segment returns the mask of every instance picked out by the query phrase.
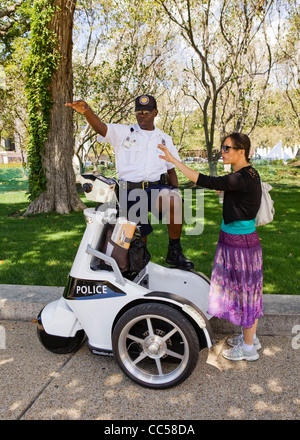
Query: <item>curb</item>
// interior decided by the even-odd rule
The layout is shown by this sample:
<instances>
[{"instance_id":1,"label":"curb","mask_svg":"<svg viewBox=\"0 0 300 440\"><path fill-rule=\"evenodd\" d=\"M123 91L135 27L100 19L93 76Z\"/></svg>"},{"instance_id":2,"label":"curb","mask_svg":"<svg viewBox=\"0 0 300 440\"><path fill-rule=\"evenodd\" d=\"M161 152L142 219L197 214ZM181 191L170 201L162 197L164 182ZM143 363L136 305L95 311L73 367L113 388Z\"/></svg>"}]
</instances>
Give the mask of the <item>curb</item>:
<instances>
[{"instance_id":1,"label":"curb","mask_svg":"<svg viewBox=\"0 0 300 440\"><path fill-rule=\"evenodd\" d=\"M15 285L3 284L0 287L0 320L25 321L30 321L36 318L43 307L50 302L59 299L62 295L65 287L39 286Z\"/></svg>"},{"instance_id":2,"label":"curb","mask_svg":"<svg viewBox=\"0 0 300 440\"><path fill-rule=\"evenodd\" d=\"M49 302L59 299L63 295L64 287L39 286L29 286L2 284L0 287L0 320L25 321L30 321L36 318L41 309ZM264 308L264 317L259 320L258 335L278 336L291 335L293 327L300 324L300 295L277 295L272 294L263 296ZM210 322L215 333L232 333L236 332L237 327L225 320L213 317Z\"/></svg>"}]
</instances>

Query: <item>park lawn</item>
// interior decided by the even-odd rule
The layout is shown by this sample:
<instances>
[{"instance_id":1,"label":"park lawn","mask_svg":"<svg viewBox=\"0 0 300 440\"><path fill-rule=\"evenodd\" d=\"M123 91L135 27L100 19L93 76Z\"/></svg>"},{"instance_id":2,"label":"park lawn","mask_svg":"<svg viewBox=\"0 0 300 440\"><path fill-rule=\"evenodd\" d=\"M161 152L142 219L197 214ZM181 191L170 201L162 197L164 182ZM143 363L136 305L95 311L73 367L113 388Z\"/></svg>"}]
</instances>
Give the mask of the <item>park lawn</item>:
<instances>
[{"instance_id":1,"label":"park lawn","mask_svg":"<svg viewBox=\"0 0 300 440\"><path fill-rule=\"evenodd\" d=\"M54 213L42 214L26 217L22 215L29 203L26 196L27 180L20 168L9 169L0 167L0 284L44 285L63 286L65 283L85 228L83 213L72 213L64 216ZM300 215L300 170L292 167L258 167L263 180L273 184L272 197L275 203L276 214L273 223L258 228L264 254L264 294L300 294L300 241L299 237ZM185 224L181 241L184 252L195 264L195 270L202 272L209 277L210 276L222 218L222 208L214 191L204 190L204 227L201 235L185 235L187 228ZM164 265L168 242L165 224L157 224L148 239L148 246L153 262ZM187 181L179 174L180 188L188 187ZM206 171L204 166L195 167L201 171ZM88 206L94 206L88 201Z\"/></svg>"},{"instance_id":2,"label":"park lawn","mask_svg":"<svg viewBox=\"0 0 300 440\"><path fill-rule=\"evenodd\" d=\"M61 215L53 213L24 217L20 214L25 212L28 203L24 191L0 194L0 226L1 230L0 265L0 284L50 285L64 286L85 226L83 217L81 213L73 213L63 217L63 222Z\"/></svg>"}]
</instances>

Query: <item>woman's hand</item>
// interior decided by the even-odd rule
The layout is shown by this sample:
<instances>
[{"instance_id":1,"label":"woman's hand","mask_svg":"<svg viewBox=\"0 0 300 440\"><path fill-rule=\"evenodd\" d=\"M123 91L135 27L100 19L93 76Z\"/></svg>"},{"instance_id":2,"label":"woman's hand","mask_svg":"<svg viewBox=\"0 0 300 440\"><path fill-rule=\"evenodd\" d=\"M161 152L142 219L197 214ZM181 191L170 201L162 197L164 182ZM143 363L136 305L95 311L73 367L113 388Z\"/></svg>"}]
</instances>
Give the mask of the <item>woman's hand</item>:
<instances>
[{"instance_id":1,"label":"woman's hand","mask_svg":"<svg viewBox=\"0 0 300 440\"><path fill-rule=\"evenodd\" d=\"M189 179L194 182L198 182L197 181L199 174L197 171L193 170L177 159L171 154L167 147L159 143L158 147L164 154L164 156L160 155L159 157L167 161L172 163Z\"/></svg>"},{"instance_id":2,"label":"woman's hand","mask_svg":"<svg viewBox=\"0 0 300 440\"><path fill-rule=\"evenodd\" d=\"M175 159L172 154L171 154L169 150L165 145L159 144L158 147L164 154L165 155L160 155L159 158L161 158L167 161L175 164Z\"/></svg>"}]
</instances>

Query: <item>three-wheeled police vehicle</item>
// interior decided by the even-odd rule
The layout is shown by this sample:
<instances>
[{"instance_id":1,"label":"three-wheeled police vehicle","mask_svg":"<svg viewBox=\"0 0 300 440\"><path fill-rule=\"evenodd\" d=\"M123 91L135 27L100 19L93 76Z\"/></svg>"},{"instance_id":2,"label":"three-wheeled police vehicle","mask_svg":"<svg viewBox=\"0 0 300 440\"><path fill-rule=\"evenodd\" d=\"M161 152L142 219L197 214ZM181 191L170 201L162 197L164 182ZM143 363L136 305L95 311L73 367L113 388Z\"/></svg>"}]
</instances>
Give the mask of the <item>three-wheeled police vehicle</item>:
<instances>
[{"instance_id":1,"label":"three-wheeled police vehicle","mask_svg":"<svg viewBox=\"0 0 300 440\"><path fill-rule=\"evenodd\" d=\"M118 236L120 246L112 240L114 231L118 223L118 216L115 202L117 181L101 175L85 174L81 176L84 191L88 199L98 203L98 207L85 209L86 229L79 247L62 297L46 305L38 316L37 332L43 346L54 353L68 353L78 350L86 337L88 346L92 353L100 355L112 355L125 374L134 381L143 386L162 389L174 386L188 378L196 366L200 350L213 344L213 335L209 320L211 316L207 314L209 287L209 280L201 273L164 267L145 259L145 249L141 246L134 247L134 243L140 244L141 240L132 237L129 249L125 229L119 228L124 237ZM133 258L146 262L137 270L133 271L119 262L116 255L125 251L125 261L130 251ZM127 224L119 222L118 228Z\"/></svg>"}]
</instances>

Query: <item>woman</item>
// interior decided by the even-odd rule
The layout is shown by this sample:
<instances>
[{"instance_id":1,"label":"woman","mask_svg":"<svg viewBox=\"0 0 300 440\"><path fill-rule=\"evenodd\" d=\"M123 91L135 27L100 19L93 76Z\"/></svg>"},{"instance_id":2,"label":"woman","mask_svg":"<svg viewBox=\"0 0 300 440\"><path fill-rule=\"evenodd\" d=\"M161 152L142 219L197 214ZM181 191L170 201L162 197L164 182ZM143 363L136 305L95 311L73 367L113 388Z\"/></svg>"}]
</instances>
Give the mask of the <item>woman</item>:
<instances>
[{"instance_id":1,"label":"woman","mask_svg":"<svg viewBox=\"0 0 300 440\"><path fill-rule=\"evenodd\" d=\"M263 315L262 292L262 252L260 242L255 227L255 218L261 203L261 187L259 173L249 164L250 140L247 135L239 133L232 133L225 138L222 143L222 156L224 164L231 164L235 172L219 177L207 176L189 168L171 155L167 148L162 145L157 146L165 155L160 157L172 163L187 177L198 185L202 187L224 192L223 213L223 219L212 272L208 311L212 315L223 318L243 327L243 334L227 339L228 344L233 348L223 351L223 357L232 360L244 360L253 361L259 358L257 351L261 346L256 335L257 321Z\"/></svg>"}]
</instances>

